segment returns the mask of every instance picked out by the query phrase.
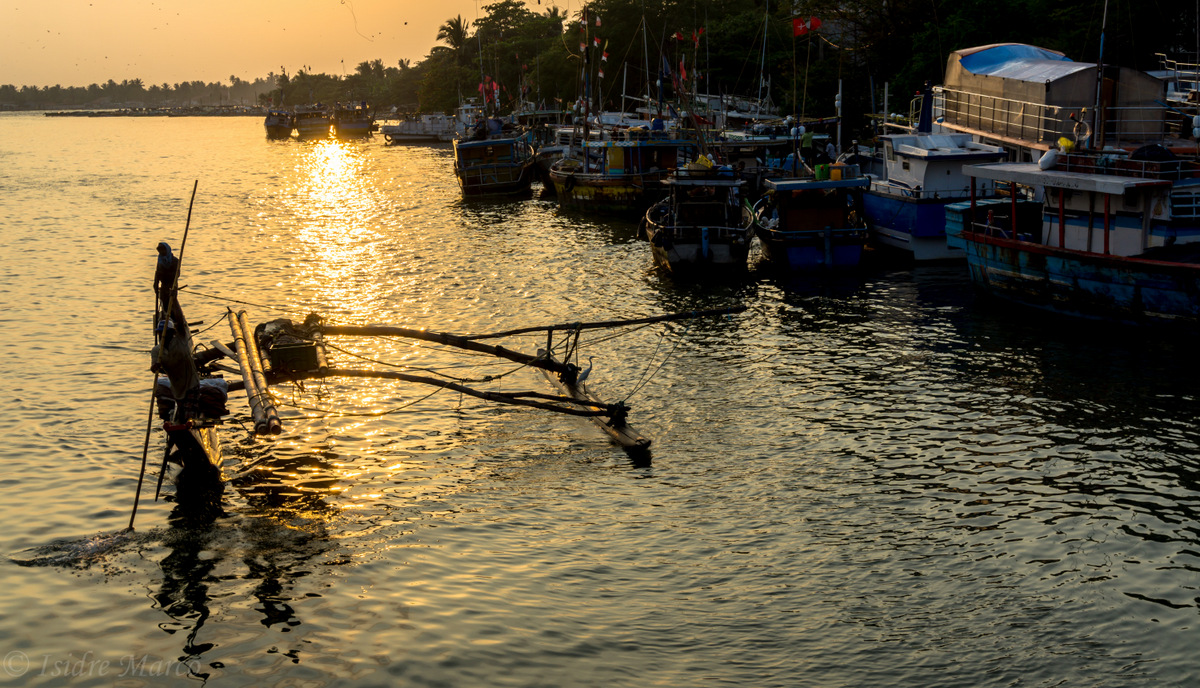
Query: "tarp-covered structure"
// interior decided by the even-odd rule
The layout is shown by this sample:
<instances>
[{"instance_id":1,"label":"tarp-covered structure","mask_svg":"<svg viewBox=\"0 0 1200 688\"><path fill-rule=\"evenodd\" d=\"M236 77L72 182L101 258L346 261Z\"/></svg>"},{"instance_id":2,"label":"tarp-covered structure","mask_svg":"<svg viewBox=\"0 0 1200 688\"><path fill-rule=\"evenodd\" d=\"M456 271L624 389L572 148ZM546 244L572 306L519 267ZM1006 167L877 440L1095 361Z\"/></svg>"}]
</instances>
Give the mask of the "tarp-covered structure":
<instances>
[{"instance_id":1,"label":"tarp-covered structure","mask_svg":"<svg viewBox=\"0 0 1200 688\"><path fill-rule=\"evenodd\" d=\"M1092 125L1097 92L1097 66L1093 63L1074 62L1059 52L1024 44L1004 43L965 49L950 53L943 89L942 117L952 128L995 135L1012 143L1029 142L1042 149L1052 145L1061 137L1074 138L1077 133L1075 120L1069 119L1072 114ZM1145 73L1123 67L1105 66L1099 131L1094 133L1091 144L1151 140L1163 134L1165 112L1156 101L1163 102L1166 94L1162 82Z\"/></svg>"}]
</instances>

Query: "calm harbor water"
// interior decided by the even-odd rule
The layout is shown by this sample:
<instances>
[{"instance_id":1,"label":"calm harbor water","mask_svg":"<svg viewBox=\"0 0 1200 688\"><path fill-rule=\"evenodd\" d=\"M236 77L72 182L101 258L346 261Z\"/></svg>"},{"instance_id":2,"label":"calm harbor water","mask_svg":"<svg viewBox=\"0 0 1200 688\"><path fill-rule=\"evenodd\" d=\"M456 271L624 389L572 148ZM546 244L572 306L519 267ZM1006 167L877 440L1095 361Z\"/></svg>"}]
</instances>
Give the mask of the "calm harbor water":
<instances>
[{"instance_id":1,"label":"calm harbor water","mask_svg":"<svg viewBox=\"0 0 1200 688\"><path fill-rule=\"evenodd\" d=\"M48 119L35 114L0 114L0 317L7 398L0 416L0 682L24 685L155 685L205 680L213 685L596 686L1186 686L1200 681L1200 437L1195 338L1101 327L1013 312L975 297L960 266L877 265L856 275L797 279L756 267L744 278L715 285L683 284L655 271L633 224L558 213L554 201L462 202L447 147L386 147L379 138L353 142L268 142L257 119ZM142 500L135 533L126 534L146 425L154 244L181 239L193 181L200 182L183 263L183 305L211 339L229 340L225 308L247 309L252 322L317 312L341 323L385 322L462 333L747 304L745 314L583 336L596 393L631 404L633 424L655 441L651 462L633 461L586 422L402 384L354 381L280 389L285 435L255 440L236 422L224 427L227 484L218 514L190 515L170 501ZM354 364L353 354L469 377L510 372L484 389L550 391L538 374L401 341L343 341L337 361ZM156 430L148 454L156 465L164 444ZM249 416L240 395L230 405L243 423ZM539 337L505 343L532 352Z\"/></svg>"}]
</instances>

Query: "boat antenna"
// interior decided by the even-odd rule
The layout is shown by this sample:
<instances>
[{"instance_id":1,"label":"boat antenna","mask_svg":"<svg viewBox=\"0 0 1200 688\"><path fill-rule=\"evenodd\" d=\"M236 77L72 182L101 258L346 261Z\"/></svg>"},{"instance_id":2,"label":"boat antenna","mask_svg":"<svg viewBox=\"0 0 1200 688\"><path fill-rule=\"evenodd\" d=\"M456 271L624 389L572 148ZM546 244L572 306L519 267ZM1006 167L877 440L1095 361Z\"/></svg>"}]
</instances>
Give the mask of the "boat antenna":
<instances>
[{"instance_id":1,"label":"boat antenna","mask_svg":"<svg viewBox=\"0 0 1200 688\"><path fill-rule=\"evenodd\" d=\"M154 378L151 391L147 425L145 434L141 467L129 524L127 530L132 531L140 499L140 494L145 474L147 459L149 438L152 426L153 412L155 404L158 380L158 372L153 371ZM173 282L168 298L168 302L165 306L164 318L169 319L173 307L187 239L198 182L197 179L194 184L185 225L185 230L181 244ZM163 470L165 470L166 459L172 445L168 441L163 461ZM160 488L162 480L162 471L160 471L159 482ZM167 329L164 324L164 336ZM183 327L187 327L187 323L183 323Z\"/></svg>"}]
</instances>

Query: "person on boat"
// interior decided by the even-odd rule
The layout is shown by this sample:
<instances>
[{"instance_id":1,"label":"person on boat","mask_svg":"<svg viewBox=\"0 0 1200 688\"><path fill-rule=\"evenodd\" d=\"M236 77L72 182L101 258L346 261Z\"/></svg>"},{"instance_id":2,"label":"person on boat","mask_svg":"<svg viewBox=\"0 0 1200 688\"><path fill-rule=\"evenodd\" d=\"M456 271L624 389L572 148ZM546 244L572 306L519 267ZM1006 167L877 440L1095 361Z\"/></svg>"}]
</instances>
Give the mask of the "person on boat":
<instances>
[{"instance_id":1,"label":"person on boat","mask_svg":"<svg viewBox=\"0 0 1200 688\"><path fill-rule=\"evenodd\" d=\"M485 140L488 135L488 127L486 122L482 116L480 116L475 123L472 140Z\"/></svg>"},{"instance_id":2,"label":"person on boat","mask_svg":"<svg viewBox=\"0 0 1200 688\"><path fill-rule=\"evenodd\" d=\"M814 135L811 129L800 126L801 134L800 153L805 163L811 166L815 158L814 143Z\"/></svg>"},{"instance_id":3,"label":"person on boat","mask_svg":"<svg viewBox=\"0 0 1200 688\"><path fill-rule=\"evenodd\" d=\"M158 256L154 279L154 288L156 295L156 311L165 315L166 310L173 301L171 297L175 284L179 265L179 261L173 254L171 247L165 242L160 242L157 247Z\"/></svg>"},{"instance_id":4,"label":"person on boat","mask_svg":"<svg viewBox=\"0 0 1200 688\"><path fill-rule=\"evenodd\" d=\"M831 164L836 161L837 155L837 151L834 143L832 139L827 142L825 150L825 154Z\"/></svg>"}]
</instances>

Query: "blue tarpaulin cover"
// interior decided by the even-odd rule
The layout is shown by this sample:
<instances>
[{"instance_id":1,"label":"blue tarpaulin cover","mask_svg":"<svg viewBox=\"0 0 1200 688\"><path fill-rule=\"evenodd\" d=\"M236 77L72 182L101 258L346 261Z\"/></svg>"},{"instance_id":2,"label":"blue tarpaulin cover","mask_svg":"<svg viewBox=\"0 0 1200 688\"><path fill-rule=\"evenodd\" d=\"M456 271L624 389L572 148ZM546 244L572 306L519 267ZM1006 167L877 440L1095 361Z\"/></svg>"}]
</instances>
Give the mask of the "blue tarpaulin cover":
<instances>
[{"instance_id":1,"label":"blue tarpaulin cover","mask_svg":"<svg viewBox=\"0 0 1200 688\"><path fill-rule=\"evenodd\" d=\"M1054 80L1095 66L1085 63L1074 62L1060 53L1024 44L1002 44L983 48L960 56L960 65L966 70L974 74L1003 77L1022 81L1045 82Z\"/></svg>"}]
</instances>

